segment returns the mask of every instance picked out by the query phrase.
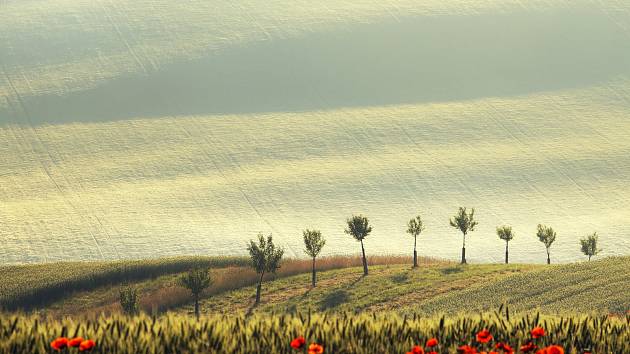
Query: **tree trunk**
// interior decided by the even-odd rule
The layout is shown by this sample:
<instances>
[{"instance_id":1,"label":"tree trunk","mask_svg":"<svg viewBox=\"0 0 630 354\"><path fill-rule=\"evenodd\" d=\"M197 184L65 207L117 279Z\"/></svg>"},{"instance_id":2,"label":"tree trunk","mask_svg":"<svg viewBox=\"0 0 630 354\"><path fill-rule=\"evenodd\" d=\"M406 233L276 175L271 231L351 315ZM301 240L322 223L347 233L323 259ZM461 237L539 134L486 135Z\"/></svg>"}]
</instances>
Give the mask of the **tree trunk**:
<instances>
[{"instance_id":1,"label":"tree trunk","mask_svg":"<svg viewBox=\"0 0 630 354\"><path fill-rule=\"evenodd\" d=\"M368 266L365 254L365 252L362 240L361 239L362 257L364 273L364 276L368 275Z\"/></svg>"},{"instance_id":2,"label":"tree trunk","mask_svg":"<svg viewBox=\"0 0 630 354\"><path fill-rule=\"evenodd\" d=\"M589 257L588 260L590 261L592 256L591 255L587 256Z\"/></svg>"},{"instance_id":3,"label":"tree trunk","mask_svg":"<svg viewBox=\"0 0 630 354\"><path fill-rule=\"evenodd\" d=\"M508 246L509 242L506 241L505 257L505 264L508 264L509 263L508 256Z\"/></svg>"},{"instance_id":4,"label":"tree trunk","mask_svg":"<svg viewBox=\"0 0 630 354\"><path fill-rule=\"evenodd\" d=\"M547 264L551 264L550 259L550 254L548 250L547 251Z\"/></svg>"},{"instance_id":5,"label":"tree trunk","mask_svg":"<svg viewBox=\"0 0 630 354\"><path fill-rule=\"evenodd\" d=\"M466 264L465 249L465 239L466 235L464 233L463 239L462 256L461 260L461 264Z\"/></svg>"},{"instance_id":6,"label":"tree trunk","mask_svg":"<svg viewBox=\"0 0 630 354\"><path fill-rule=\"evenodd\" d=\"M416 242L417 236L414 236L414 244L413 261L413 267L416 268L418 267L417 259Z\"/></svg>"},{"instance_id":7,"label":"tree trunk","mask_svg":"<svg viewBox=\"0 0 630 354\"><path fill-rule=\"evenodd\" d=\"M315 261L315 257L313 257L312 270L312 287L315 287L316 285L316 278Z\"/></svg>"},{"instance_id":8,"label":"tree trunk","mask_svg":"<svg viewBox=\"0 0 630 354\"><path fill-rule=\"evenodd\" d=\"M195 309L195 315L198 320L200 316L199 305L199 295L195 294L194 298L195 302L195 306L194 311Z\"/></svg>"},{"instance_id":9,"label":"tree trunk","mask_svg":"<svg viewBox=\"0 0 630 354\"><path fill-rule=\"evenodd\" d=\"M261 289L264 273L262 271L259 282L257 286L256 295L255 305L258 305L260 302Z\"/></svg>"}]
</instances>

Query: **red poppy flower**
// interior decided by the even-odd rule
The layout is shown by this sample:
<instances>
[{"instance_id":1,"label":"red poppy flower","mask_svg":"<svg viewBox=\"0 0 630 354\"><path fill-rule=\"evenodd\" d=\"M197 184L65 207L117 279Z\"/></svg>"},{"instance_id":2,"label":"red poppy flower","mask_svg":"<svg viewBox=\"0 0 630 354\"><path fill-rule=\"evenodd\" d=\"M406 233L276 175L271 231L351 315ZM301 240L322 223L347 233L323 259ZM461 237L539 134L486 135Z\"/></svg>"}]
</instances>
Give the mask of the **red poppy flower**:
<instances>
[{"instance_id":1,"label":"red poppy flower","mask_svg":"<svg viewBox=\"0 0 630 354\"><path fill-rule=\"evenodd\" d=\"M314 343L312 344L310 344L308 348L308 354L319 354L324 353L324 347L318 344Z\"/></svg>"},{"instance_id":2,"label":"red poppy flower","mask_svg":"<svg viewBox=\"0 0 630 354\"><path fill-rule=\"evenodd\" d=\"M438 345L438 340L436 338L432 338L428 340L426 344L426 347L430 347L430 348Z\"/></svg>"},{"instance_id":3,"label":"red poppy flower","mask_svg":"<svg viewBox=\"0 0 630 354\"><path fill-rule=\"evenodd\" d=\"M438 353L434 351L431 351L426 354L438 354Z\"/></svg>"},{"instance_id":4,"label":"red poppy flower","mask_svg":"<svg viewBox=\"0 0 630 354\"><path fill-rule=\"evenodd\" d=\"M86 340L82 342L81 341L79 348L80 351L91 351L95 346L95 342L92 340Z\"/></svg>"},{"instance_id":5,"label":"red poppy flower","mask_svg":"<svg viewBox=\"0 0 630 354\"><path fill-rule=\"evenodd\" d=\"M300 349L304 346L306 342L304 337L300 336L291 341L290 346L295 349Z\"/></svg>"},{"instance_id":6,"label":"red poppy flower","mask_svg":"<svg viewBox=\"0 0 630 354\"><path fill-rule=\"evenodd\" d=\"M472 347L468 345L463 345L457 348L457 352L463 354L477 354L477 351L475 347Z\"/></svg>"},{"instance_id":7,"label":"red poppy flower","mask_svg":"<svg viewBox=\"0 0 630 354\"><path fill-rule=\"evenodd\" d=\"M82 337L76 337L74 338L69 340L67 344L68 347L79 347L80 345L84 340Z\"/></svg>"},{"instance_id":8,"label":"red poppy flower","mask_svg":"<svg viewBox=\"0 0 630 354\"><path fill-rule=\"evenodd\" d=\"M547 354L564 354L564 350L561 346L555 345L551 345L546 348L547 352Z\"/></svg>"},{"instance_id":9,"label":"red poppy flower","mask_svg":"<svg viewBox=\"0 0 630 354\"><path fill-rule=\"evenodd\" d=\"M412 354L425 354L425 352L423 348L417 345L413 347L411 351Z\"/></svg>"},{"instance_id":10,"label":"red poppy flower","mask_svg":"<svg viewBox=\"0 0 630 354\"><path fill-rule=\"evenodd\" d=\"M493 337L490 332L486 329L483 330L477 333L476 338L478 342L482 343L486 343L492 340L494 338Z\"/></svg>"},{"instance_id":11,"label":"red poppy flower","mask_svg":"<svg viewBox=\"0 0 630 354\"><path fill-rule=\"evenodd\" d=\"M68 338L64 337L58 337L57 339L53 340L50 344L52 349L57 350L55 351L60 351L68 346Z\"/></svg>"},{"instance_id":12,"label":"red poppy flower","mask_svg":"<svg viewBox=\"0 0 630 354\"><path fill-rule=\"evenodd\" d=\"M525 353L534 351L535 350L538 348L534 343L530 342L528 342L520 347L520 351Z\"/></svg>"},{"instance_id":13,"label":"red poppy flower","mask_svg":"<svg viewBox=\"0 0 630 354\"><path fill-rule=\"evenodd\" d=\"M548 354L547 350L548 349L545 348L541 349L537 351L536 350L536 354Z\"/></svg>"},{"instance_id":14,"label":"red poppy flower","mask_svg":"<svg viewBox=\"0 0 630 354\"><path fill-rule=\"evenodd\" d=\"M530 333L534 339L536 339L545 336L545 330L541 327L536 327L530 331Z\"/></svg>"},{"instance_id":15,"label":"red poppy flower","mask_svg":"<svg viewBox=\"0 0 630 354\"><path fill-rule=\"evenodd\" d=\"M514 349L512 347L505 343L500 342L496 344L495 348L498 349L502 350L505 353L512 354L514 353Z\"/></svg>"}]
</instances>

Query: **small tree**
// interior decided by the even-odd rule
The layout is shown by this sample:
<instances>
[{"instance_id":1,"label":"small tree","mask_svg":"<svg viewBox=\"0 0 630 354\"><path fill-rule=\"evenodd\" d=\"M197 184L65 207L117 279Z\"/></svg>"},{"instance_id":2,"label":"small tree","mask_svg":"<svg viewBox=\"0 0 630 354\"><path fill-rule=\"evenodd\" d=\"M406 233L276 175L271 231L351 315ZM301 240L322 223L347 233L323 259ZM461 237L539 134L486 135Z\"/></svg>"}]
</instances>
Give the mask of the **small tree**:
<instances>
[{"instance_id":1,"label":"small tree","mask_svg":"<svg viewBox=\"0 0 630 354\"><path fill-rule=\"evenodd\" d=\"M550 264L550 247L554 242L556 238L556 232L550 227L543 225L539 224L537 228L537 236L541 242L545 245L547 254L547 264Z\"/></svg>"},{"instance_id":2,"label":"small tree","mask_svg":"<svg viewBox=\"0 0 630 354\"><path fill-rule=\"evenodd\" d=\"M465 207L460 207L457 215L450 219L450 225L455 228L461 231L463 235L462 257L461 262L462 264L466 264L465 247L466 236L469 232L473 231L478 222L474 220L474 207L468 214Z\"/></svg>"},{"instance_id":3,"label":"small tree","mask_svg":"<svg viewBox=\"0 0 630 354\"><path fill-rule=\"evenodd\" d=\"M598 236L596 232L591 235L589 235L586 237L580 240L582 252L587 256L590 262L592 256L597 255L602 250L597 248L598 240Z\"/></svg>"},{"instance_id":4,"label":"small tree","mask_svg":"<svg viewBox=\"0 0 630 354\"><path fill-rule=\"evenodd\" d=\"M368 275L368 266L363 243L363 240L371 233L372 229L367 218L361 215L353 215L351 218L347 219L347 229L344 230L345 233L350 235L361 243L362 257L362 261L363 265L364 275Z\"/></svg>"},{"instance_id":5,"label":"small tree","mask_svg":"<svg viewBox=\"0 0 630 354\"><path fill-rule=\"evenodd\" d=\"M209 273L209 269L205 268L199 268L197 267L190 270L187 274L183 275L180 279L180 285L188 289L192 293L194 301L194 307L195 315L198 319L200 315L199 306L199 299L202 292L211 285L212 281Z\"/></svg>"},{"instance_id":6,"label":"small tree","mask_svg":"<svg viewBox=\"0 0 630 354\"><path fill-rule=\"evenodd\" d=\"M312 257L312 287L316 287L316 273L315 262L316 258L321 251L326 242L323 238L319 230L307 230L309 229L303 231L303 235L305 247L305 253L311 257Z\"/></svg>"},{"instance_id":7,"label":"small tree","mask_svg":"<svg viewBox=\"0 0 630 354\"><path fill-rule=\"evenodd\" d=\"M417 237L421 232L425 230L420 214L414 218L409 220L408 225L407 233L411 234L414 238L413 261L413 266L414 268L418 267L417 258L417 252L416 247L417 241Z\"/></svg>"},{"instance_id":8,"label":"small tree","mask_svg":"<svg viewBox=\"0 0 630 354\"><path fill-rule=\"evenodd\" d=\"M124 313L128 315L135 315L139 313L138 306L138 297L136 288L131 286L123 286L119 291L119 301L121 306Z\"/></svg>"},{"instance_id":9,"label":"small tree","mask_svg":"<svg viewBox=\"0 0 630 354\"><path fill-rule=\"evenodd\" d=\"M255 305L259 305L260 301L261 287L265 273L275 273L280 266L280 262L284 253L284 249L275 247L272 239L272 235L268 235L267 239L260 233L258 236L258 243L255 243L252 239L247 247L249 253L252 261L252 266L260 276L257 287Z\"/></svg>"},{"instance_id":10,"label":"small tree","mask_svg":"<svg viewBox=\"0 0 630 354\"><path fill-rule=\"evenodd\" d=\"M509 241L510 241L514 238L515 234L512 230L512 226L500 226L502 227L497 227L496 231L499 238L505 241L506 241L505 256L505 263L507 264L509 263L508 258L509 258L508 247Z\"/></svg>"}]
</instances>

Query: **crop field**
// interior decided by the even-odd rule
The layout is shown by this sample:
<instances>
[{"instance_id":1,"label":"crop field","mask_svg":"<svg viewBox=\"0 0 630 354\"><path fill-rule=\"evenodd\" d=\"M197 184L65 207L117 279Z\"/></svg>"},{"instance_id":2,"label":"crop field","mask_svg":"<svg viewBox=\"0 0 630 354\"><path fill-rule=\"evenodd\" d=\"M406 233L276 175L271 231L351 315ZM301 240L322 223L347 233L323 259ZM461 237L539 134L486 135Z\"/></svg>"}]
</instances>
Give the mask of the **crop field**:
<instances>
[{"instance_id":1,"label":"crop field","mask_svg":"<svg viewBox=\"0 0 630 354\"><path fill-rule=\"evenodd\" d=\"M85 269L86 278L94 277L91 284L66 281L70 286L58 300L32 312L0 312L0 352L21 353L49 353L52 340L59 337L79 337L96 341L94 353L224 353L295 353L289 346L292 339L303 336L307 342L322 345L325 353L403 353L433 337L440 343L432 349L439 353L454 353L458 346L470 345L482 350L493 348L500 342L517 349L529 342L541 347L558 344L568 353L626 353L630 340L630 282L630 256L562 265L502 264L465 265L422 258L416 270L394 257L371 258L370 274L364 277L357 258L337 257L322 259L317 287L311 289L307 260L288 260L277 277L271 277L265 282L260 306L252 308L255 289L246 268L239 265L239 259L195 258L120 263L112 262ZM202 262L210 266L214 284L202 297L202 315L198 320L191 314L191 295L184 292L181 303L171 303L166 312L146 308L146 300L167 299L176 285L177 267L193 266ZM142 313L134 317L122 316L119 308L104 305L115 300L115 290L122 284L131 284L139 290ZM1 283L18 275L20 270L54 266L53 264L6 266L0 274ZM486 328L493 337L485 344L475 334ZM529 331L542 326L546 335L535 339ZM137 274L143 268L153 271L150 279ZM40 271L31 276L33 282L46 275ZM112 279L107 283L101 273L109 274ZM126 275L119 268L126 268Z\"/></svg>"},{"instance_id":2,"label":"crop field","mask_svg":"<svg viewBox=\"0 0 630 354\"><path fill-rule=\"evenodd\" d=\"M245 255L245 243L259 232L272 233L289 257L303 257L301 229L318 227L327 239L324 255L358 253L359 245L343 232L345 218L354 213L367 215L375 228L365 243L367 254L408 254L413 241L405 232L405 222L420 212L428 227L419 239L419 255L456 259L461 249L461 235L447 224L459 206L476 207L480 227L467 239L467 257L472 263L501 261L504 244L495 235L496 225L511 224L517 234L509 249L512 262L545 262L545 250L535 237L536 224L545 222L559 232L551 251L552 263L581 260L578 238L597 230L605 257L630 253L630 226L627 222L630 194L630 3L621 0L453 1L264 1L235 0L230 2L143 0L0 0L0 259L3 264L79 260L118 260L181 255Z\"/></svg>"},{"instance_id":3,"label":"crop field","mask_svg":"<svg viewBox=\"0 0 630 354\"><path fill-rule=\"evenodd\" d=\"M305 274L276 280L265 285L260 306L255 311L270 313L291 310L302 312L309 311L338 313L346 312L372 313L377 312L405 314L421 313L427 315L474 313L492 311L506 303L513 313L522 313L538 310L546 314L564 314L587 313L603 315L614 313L626 314L630 307L630 257L614 257L603 261L547 267L538 265L471 265L467 266L436 264L411 270L408 265L394 265L373 267L369 276L363 278L359 269L343 269L321 272L318 276L319 285L315 288L309 288L309 275ZM247 287L209 296L201 303L204 313L232 313L236 310L246 312L252 307L255 287ZM192 309L190 302L180 309L189 314Z\"/></svg>"},{"instance_id":4,"label":"crop field","mask_svg":"<svg viewBox=\"0 0 630 354\"><path fill-rule=\"evenodd\" d=\"M162 311L189 303L190 297L186 290L181 287L177 280L183 273L194 267L209 267L212 272L213 282L206 295L211 295L255 284L259 277L250 267L251 261L244 257L176 257L148 260L85 262L66 262L0 266L0 309L12 311L52 310L63 315L71 315L89 310L93 313L119 311L118 303L118 292L121 286L131 284L138 288L142 296L141 307L145 312ZM271 279L282 278L304 273L310 273L312 261L303 259L286 259L277 274L269 274L266 278ZM318 259L318 269L325 270L355 267L361 264L360 257L332 256ZM408 263L409 257L393 256L372 256L368 258L371 265L388 265ZM452 262L425 258L420 258L419 263L425 265L446 265Z\"/></svg>"},{"instance_id":5,"label":"crop field","mask_svg":"<svg viewBox=\"0 0 630 354\"><path fill-rule=\"evenodd\" d=\"M198 321L192 317L177 315L155 317L141 316L133 318L119 316L84 319L80 318L57 320L25 316L0 315L0 351L22 354L50 353L49 343L58 336L90 338L96 342L95 353L299 353L290 347L291 339L304 335L306 342L323 345L324 353L406 353L414 345L423 345L430 338L436 338L439 343L435 349L441 353L454 353L458 346L468 344L481 348L491 347L500 342L507 343L515 349L531 340L530 330L539 325L545 330L545 336L533 341L540 347L553 344L562 346L569 353L626 353L630 348L630 317L583 316L549 317L534 315L508 317L498 312L480 315L442 317L379 315L334 315L307 314L257 315L246 317L241 315L205 316ZM486 344L475 343L475 333L487 328L495 339Z\"/></svg>"},{"instance_id":6,"label":"crop field","mask_svg":"<svg viewBox=\"0 0 630 354\"><path fill-rule=\"evenodd\" d=\"M71 262L44 264L8 266L0 266L0 308L7 309L25 308L40 306L68 295L75 291L83 290L152 278L167 274L181 273L193 267L198 266L213 268L222 268L232 266L243 266L248 265L249 260L237 257L178 257L152 260L104 262Z\"/></svg>"},{"instance_id":7,"label":"crop field","mask_svg":"<svg viewBox=\"0 0 630 354\"><path fill-rule=\"evenodd\" d=\"M507 304L513 314L522 314L537 310L547 315L585 313L598 315L625 314L630 308L630 256L559 265L517 264L487 264L462 266L455 263L421 258L417 270L410 267L410 257L369 257L370 275L363 278L359 257L325 257L318 261L318 287L310 288L310 261L293 259L285 261L277 274L267 276L263 286L261 305L254 307L255 286L259 277L250 267L231 260L208 258L129 262L123 267L117 262L97 268L72 269L72 264L65 264L65 277L54 278L56 264L0 267L0 280L3 296L0 300L0 307L10 311L21 310L55 318L121 313L118 290L124 285L132 285L139 293L139 310L149 314L172 312L190 315L193 308L190 292L182 287L178 280L186 267L203 262L209 266L213 284L201 295L201 313L208 315L212 314L305 312L332 313L395 313L402 316L417 313L432 315L488 312Z\"/></svg>"}]
</instances>

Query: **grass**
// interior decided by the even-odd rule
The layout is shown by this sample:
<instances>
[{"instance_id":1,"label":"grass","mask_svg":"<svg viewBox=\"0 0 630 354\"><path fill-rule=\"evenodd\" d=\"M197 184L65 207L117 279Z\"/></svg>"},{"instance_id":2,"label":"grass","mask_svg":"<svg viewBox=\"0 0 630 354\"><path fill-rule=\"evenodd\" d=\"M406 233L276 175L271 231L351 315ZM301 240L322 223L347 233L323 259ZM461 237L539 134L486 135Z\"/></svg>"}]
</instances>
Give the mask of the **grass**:
<instances>
[{"instance_id":1,"label":"grass","mask_svg":"<svg viewBox=\"0 0 630 354\"><path fill-rule=\"evenodd\" d=\"M630 350L630 314L630 257L611 257L602 260L563 265L488 264L464 265L422 258L418 269L410 268L410 257L391 257L370 258L370 275L363 277L358 257L326 257L319 262L318 287L310 288L310 260L287 260L277 275L268 278L263 287L262 304L252 308L256 277L248 268L214 260L212 272L215 282L202 299L202 317L198 322L191 314L190 295L176 286L177 272L129 281L139 288L144 314L133 318L121 316L116 304L116 287L101 285L85 290L70 292L43 310L35 313L0 313L0 352L23 353L47 353L49 341L59 336L81 336L96 340L98 353L150 352L155 353L233 352L242 353L289 352L289 341L300 334L309 341L321 343L327 352L342 353L406 352L415 344L421 344L432 336L440 340L439 353L453 352L461 344L481 345L474 341L474 333L487 327L498 341L506 341L516 348L529 339L528 331L538 324L549 332L537 345L559 344L572 354L590 350L594 353L623 352ZM156 304L172 311L149 316L145 313L156 310ZM8 267L25 271L42 265Z\"/></svg>"},{"instance_id":2,"label":"grass","mask_svg":"<svg viewBox=\"0 0 630 354\"><path fill-rule=\"evenodd\" d=\"M0 307L8 310L27 309L46 305L73 292L152 278L167 274L180 273L194 266L221 267L243 265L248 264L249 259L238 257L178 257L149 260L126 261L110 262L66 262L30 265L8 266L0 266Z\"/></svg>"},{"instance_id":3,"label":"grass","mask_svg":"<svg viewBox=\"0 0 630 354\"><path fill-rule=\"evenodd\" d=\"M49 310L63 314L69 314L86 311L97 313L101 311L110 312L118 310L118 286L124 284L135 284L142 295L141 308L147 312L162 311L188 303L190 299L189 293L178 285L178 278L181 273L194 266L204 265L212 268L213 284L205 293L211 295L255 284L258 280L258 276L249 266L249 259L237 257L181 257L152 260L117 262L91 262L59 263L0 267L0 282L2 286L2 295L0 304L7 310L40 308L45 312ZM311 261L303 259L286 259L276 275L267 275L266 280L286 277L311 271ZM318 259L318 269L322 270L354 267L361 264L360 258L356 257L335 256ZM396 256L375 256L368 259L373 264L400 264L409 261L408 257ZM419 261L424 264L448 264L449 262L424 258Z\"/></svg>"},{"instance_id":4,"label":"grass","mask_svg":"<svg viewBox=\"0 0 630 354\"><path fill-rule=\"evenodd\" d=\"M287 260L277 274L266 277L263 288L261 305L254 310L253 305L257 276L250 267L232 266L212 268L213 285L204 293L201 304L202 312L208 314L220 314L257 312L312 311L337 313L342 312L384 312L438 314L443 313L452 314L493 310L506 303L516 313L538 308L542 313L623 313L630 309L630 272L630 257L612 257L596 261L564 265L498 264L469 265L463 266L454 263L422 258L419 269L410 269L410 257L371 257L369 277L362 277L359 257L325 257L318 262L318 287L310 288L310 260ZM72 316L79 313L96 315L100 313L113 314L120 312L118 302L118 286L120 282L67 292L63 296L40 307L39 314L55 316ZM191 313L192 305L190 294L178 284L179 272L130 282L139 290L141 310L153 314L168 311Z\"/></svg>"},{"instance_id":5,"label":"grass","mask_svg":"<svg viewBox=\"0 0 630 354\"><path fill-rule=\"evenodd\" d=\"M428 338L435 337L441 342L438 351L442 353L454 353L457 346L470 343L475 346L474 333L485 328L489 329L497 341L504 341L516 348L530 339L529 330L538 325L544 327L549 334L536 342L540 345L558 344L564 347L567 353L582 353L587 350L596 353L624 353L630 351L630 317L584 316L552 317L534 315L506 317L498 312L489 314L443 317L409 316L403 317L392 314L355 315L287 314L274 315L260 314L247 317L236 314L204 316L198 321L192 317L172 314L158 317L139 316L134 318L115 316L92 319L77 317L58 320L41 318L36 316L17 316L0 314L0 352L39 354L49 352L49 342L58 336L80 336L97 341L96 353L288 353L294 351L288 346L292 339L302 334L309 343L316 342L324 345L324 352L341 354L404 353L416 344L423 344Z\"/></svg>"},{"instance_id":6,"label":"grass","mask_svg":"<svg viewBox=\"0 0 630 354\"><path fill-rule=\"evenodd\" d=\"M506 303L515 313L538 309L544 313L596 313L600 314L625 313L630 307L630 257L614 257L603 260L576 264L550 266L530 265L448 265L432 264L414 270L405 265L389 265L372 267L369 276L363 278L359 268L341 269L319 273L318 287L310 288L308 274L276 280L263 285L262 304L255 310L263 312L301 311L336 312L386 312L434 314L446 313L453 314L492 310ZM229 313L236 310L245 312L252 310L254 290L252 286L211 296L202 302L202 310L208 313ZM192 309L188 304L182 311L189 313Z\"/></svg>"}]
</instances>

